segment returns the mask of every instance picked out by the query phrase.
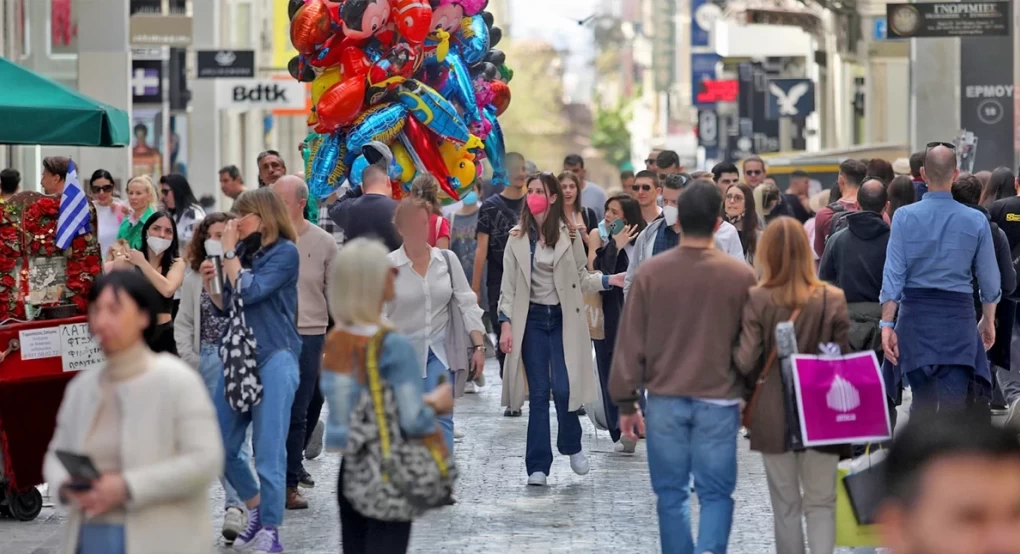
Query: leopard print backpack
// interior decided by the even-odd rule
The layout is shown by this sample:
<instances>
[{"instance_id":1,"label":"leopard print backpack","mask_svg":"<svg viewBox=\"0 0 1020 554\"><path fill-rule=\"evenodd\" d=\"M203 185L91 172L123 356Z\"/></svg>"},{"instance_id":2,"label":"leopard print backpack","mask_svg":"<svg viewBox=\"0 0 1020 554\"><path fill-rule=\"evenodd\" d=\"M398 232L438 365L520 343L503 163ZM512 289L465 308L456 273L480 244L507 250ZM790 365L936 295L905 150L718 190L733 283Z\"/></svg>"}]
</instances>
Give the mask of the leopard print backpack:
<instances>
[{"instance_id":1,"label":"leopard print backpack","mask_svg":"<svg viewBox=\"0 0 1020 554\"><path fill-rule=\"evenodd\" d=\"M356 510L364 516L384 521L410 521L428 510L451 504L453 487L457 474L452 455L446 449L441 439L405 437L399 428L397 406L392 388L380 376L378 365L379 349L386 334L385 330L380 332L368 343L366 361L367 385L351 414L347 447L344 452L343 494Z\"/></svg>"}]
</instances>

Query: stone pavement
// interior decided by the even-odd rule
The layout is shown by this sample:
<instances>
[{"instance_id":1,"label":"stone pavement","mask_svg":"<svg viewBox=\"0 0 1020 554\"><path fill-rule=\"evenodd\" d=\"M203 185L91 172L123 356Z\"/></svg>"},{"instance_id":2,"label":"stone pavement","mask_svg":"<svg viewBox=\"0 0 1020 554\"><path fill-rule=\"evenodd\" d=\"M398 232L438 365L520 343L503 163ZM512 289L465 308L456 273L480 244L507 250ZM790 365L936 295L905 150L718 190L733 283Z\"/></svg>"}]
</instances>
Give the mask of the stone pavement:
<instances>
[{"instance_id":1,"label":"stone pavement","mask_svg":"<svg viewBox=\"0 0 1020 554\"><path fill-rule=\"evenodd\" d=\"M591 473L580 477L571 472L567 457L556 456L547 488L527 488L524 461L527 410L522 418L502 418L498 369L491 360L486 373L489 383L479 394L466 396L457 404L455 422L467 435L455 446L460 475L457 492L458 504L427 515L413 524L411 552L420 553L580 553L603 552L652 553L659 551L657 517L642 443L634 457L615 454L607 432L596 432L587 418L582 418L584 447L591 462ZM327 452L317 460L306 462L306 468L315 478L318 486L305 492L312 509L287 512L282 538L288 552L310 554L339 552L339 529L335 496L339 457ZM730 554L761 554L772 551L772 517L761 457L747 450L747 441L739 439L739 475ZM0 554L56 554L64 517L58 509L46 508L35 522L0 521ZM218 531L221 519L222 492L217 484L210 494ZM697 501L691 502L696 516ZM224 547L221 552L235 552Z\"/></svg>"}]
</instances>

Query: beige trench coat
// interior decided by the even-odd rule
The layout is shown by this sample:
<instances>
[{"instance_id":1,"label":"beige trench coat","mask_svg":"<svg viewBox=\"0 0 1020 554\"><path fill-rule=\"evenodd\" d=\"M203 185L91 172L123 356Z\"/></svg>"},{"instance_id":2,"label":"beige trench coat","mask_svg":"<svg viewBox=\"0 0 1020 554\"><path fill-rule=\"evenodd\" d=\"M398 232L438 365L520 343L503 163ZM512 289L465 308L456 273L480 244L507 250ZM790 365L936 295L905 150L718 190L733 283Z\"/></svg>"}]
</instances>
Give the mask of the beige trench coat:
<instances>
[{"instance_id":1,"label":"beige trench coat","mask_svg":"<svg viewBox=\"0 0 1020 554\"><path fill-rule=\"evenodd\" d=\"M569 411L576 411L585 404L596 399L591 340L582 295L602 291L602 273L588 271L581 236L571 239L569 230L565 224L560 228L560 236L555 248L554 282L562 310L564 354L570 390ZM529 238L526 234L509 237L503 260L503 273L498 308L500 312L510 316L513 340L511 353L506 355L502 385L502 404L514 410L520 410L528 394L525 369L521 360L521 351L530 302L531 270L531 254Z\"/></svg>"}]
</instances>

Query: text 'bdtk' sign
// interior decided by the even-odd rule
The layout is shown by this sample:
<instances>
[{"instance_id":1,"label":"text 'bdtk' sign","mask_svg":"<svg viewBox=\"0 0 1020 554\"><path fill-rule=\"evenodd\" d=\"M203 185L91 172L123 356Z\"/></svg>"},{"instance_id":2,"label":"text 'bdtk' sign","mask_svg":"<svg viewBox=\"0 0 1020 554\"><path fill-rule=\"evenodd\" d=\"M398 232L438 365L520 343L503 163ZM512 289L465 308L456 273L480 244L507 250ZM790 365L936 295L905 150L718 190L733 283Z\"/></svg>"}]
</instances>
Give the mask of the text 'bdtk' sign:
<instances>
[{"instance_id":1,"label":"text 'bdtk' sign","mask_svg":"<svg viewBox=\"0 0 1020 554\"><path fill-rule=\"evenodd\" d=\"M901 4L887 4L888 37L893 38L975 36L987 37L994 36L1006 36L1010 35L1011 19L1010 1L982 2L962 1Z\"/></svg>"},{"instance_id":2,"label":"text 'bdtk' sign","mask_svg":"<svg viewBox=\"0 0 1020 554\"><path fill-rule=\"evenodd\" d=\"M283 108L300 109L305 107L306 99L306 93L304 84L293 80L238 80L221 80L217 82L218 105L220 108L242 110L259 108L266 109L279 109Z\"/></svg>"}]
</instances>

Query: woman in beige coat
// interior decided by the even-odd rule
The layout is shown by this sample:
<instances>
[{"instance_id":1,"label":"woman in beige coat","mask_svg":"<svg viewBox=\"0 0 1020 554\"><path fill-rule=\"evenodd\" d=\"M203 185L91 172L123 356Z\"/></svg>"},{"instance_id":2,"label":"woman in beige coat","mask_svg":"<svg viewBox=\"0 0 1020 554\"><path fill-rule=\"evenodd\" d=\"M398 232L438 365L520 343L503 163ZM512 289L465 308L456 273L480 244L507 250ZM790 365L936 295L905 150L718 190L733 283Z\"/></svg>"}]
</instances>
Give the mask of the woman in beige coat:
<instances>
[{"instance_id":1,"label":"woman in beige coat","mask_svg":"<svg viewBox=\"0 0 1020 554\"><path fill-rule=\"evenodd\" d=\"M223 470L223 451L215 412L198 374L175 356L150 352L142 336L156 325L156 307L161 304L157 294L142 275L133 271L116 271L97 279L89 297L89 326L107 358L103 368L81 372L67 387L57 418L57 425L43 464L46 480L69 510L62 550L65 554L152 554L207 553L212 551L212 531L208 495L209 485ZM57 455L63 452L87 456L100 478L72 477Z\"/></svg>"},{"instance_id":2,"label":"woman in beige coat","mask_svg":"<svg viewBox=\"0 0 1020 554\"><path fill-rule=\"evenodd\" d=\"M623 284L623 273L610 277L588 272L580 233L570 227L565 218L560 184L551 173L529 175L527 194L519 225L511 233L504 256L499 308L501 325L500 347L507 356L504 368L502 402L512 410L520 410L527 390L530 404L526 456L528 485L545 486L553 458L550 444L549 399L551 390L556 409L559 428L557 446L560 454L569 455L572 469L581 476L589 471L589 464L581 449L581 429L577 411L582 405L595 399L594 375L589 334L582 294L594 293Z\"/></svg>"}]
</instances>

